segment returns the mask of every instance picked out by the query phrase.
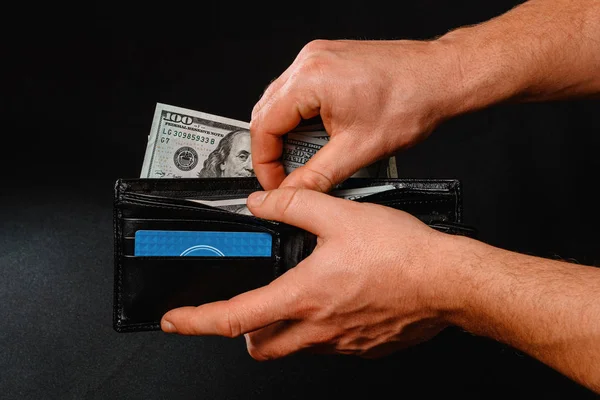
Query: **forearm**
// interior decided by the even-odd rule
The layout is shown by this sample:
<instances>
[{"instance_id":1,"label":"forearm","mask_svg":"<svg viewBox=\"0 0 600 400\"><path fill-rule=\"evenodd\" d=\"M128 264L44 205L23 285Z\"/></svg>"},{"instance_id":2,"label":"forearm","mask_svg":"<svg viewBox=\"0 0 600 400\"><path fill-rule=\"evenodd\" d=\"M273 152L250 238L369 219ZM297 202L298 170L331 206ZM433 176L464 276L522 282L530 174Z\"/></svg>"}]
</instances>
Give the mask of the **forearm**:
<instances>
[{"instance_id":1,"label":"forearm","mask_svg":"<svg viewBox=\"0 0 600 400\"><path fill-rule=\"evenodd\" d=\"M531 0L498 17L481 24L452 31L437 40L440 45L445 46L454 59L453 82L455 96L448 107L449 117L479 109L504 101L539 101L600 94L600 0Z\"/></svg>"},{"instance_id":2,"label":"forearm","mask_svg":"<svg viewBox=\"0 0 600 400\"><path fill-rule=\"evenodd\" d=\"M457 274L452 286L457 292L454 298L460 300L450 315L451 322L473 333L491 338L508 344L527 353L573 379L600 393L600 269L509 252L468 239L455 238L447 249L452 253L452 248L461 248L461 254L453 256L454 263L451 270Z\"/></svg>"}]
</instances>

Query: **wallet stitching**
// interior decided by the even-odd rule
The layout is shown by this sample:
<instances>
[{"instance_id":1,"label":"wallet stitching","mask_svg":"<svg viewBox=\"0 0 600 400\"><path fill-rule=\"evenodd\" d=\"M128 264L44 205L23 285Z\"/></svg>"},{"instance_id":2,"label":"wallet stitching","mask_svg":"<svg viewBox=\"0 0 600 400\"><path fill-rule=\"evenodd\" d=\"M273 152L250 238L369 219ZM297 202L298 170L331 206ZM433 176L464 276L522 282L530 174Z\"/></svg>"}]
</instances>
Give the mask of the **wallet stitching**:
<instances>
[{"instance_id":1,"label":"wallet stitching","mask_svg":"<svg viewBox=\"0 0 600 400\"><path fill-rule=\"evenodd\" d=\"M455 192L456 204L457 222L462 222L462 189L461 185L457 182L455 184Z\"/></svg>"},{"instance_id":2,"label":"wallet stitching","mask_svg":"<svg viewBox=\"0 0 600 400\"><path fill-rule=\"evenodd\" d=\"M234 184L238 182L244 184L248 184L248 178L211 178L209 179L200 180L203 182L197 182L198 180L194 179L187 182L183 179L180 179L181 183L187 183L191 185L197 184L198 185L202 185L202 189L207 191L214 186L216 190L236 190L235 188L227 189L219 188L218 186L223 183L230 184ZM144 182L140 182L139 178L133 181L134 183L138 184L138 190L145 190L144 185L149 185L145 187L150 187L152 191L160 191L162 187L166 187L170 191L177 192L188 191L191 189L178 189L168 188L171 183L162 179L158 179L154 182L150 179L144 179ZM260 187L250 187L249 190L260 190Z\"/></svg>"},{"instance_id":3,"label":"wallet stitching","mask_svg":"<svg viewBox=\"0 0 600 400\"><path fill-rule=\"evenodd\" d=\"M121 331L138 331L144 329L156 329L160 328L160 324L159 323L155 323L149 324L144 323L142 324L132 324L125 326L120 326L119 329Z\"/></svg>"},{"instance_id":4,"label":"wallet stitching","mask_svg":"<svg viewBox=\"0 0 600 400\"><path fill-rule=\"evenodd\" d=\"M453 202L453 199L446 199L424 200L404 200L398 199L400 200L393 200L386 204L425 204L438 203Z\"/></svg>"},{"instance_id":5,"label":"wallet stitching","mask_svg":"<svg viewBox=\"0 0 600 400\"><path fill-rule=\"evenodd\" d=\"M117 308L115 316L116 318L117 326L121 326L122 322L122 318L121 317L123 308L122 305L122 260L123 258L122 253L123 251L120 238L122 237L122 212L120 208L117 208L117 212L115 214L116 221L115 222L115 229L117 252L117 272L116 281L117 289L116 298Z\"/></svg>"},{"instance_id":6,"label":"wallet stitching","mask_svg":"<svg viewBox=\"0 0 600 400\"><path fill-rule=\"evenodd\" d=\"M247 184L249 178L215 178L203 179L201 183L196 179L189 179L183 178L178 180L183 184L190 185L195 189L189 189L190 186L181 189L169 187L173 183L168 180L158 179L154 182L151 182L155 179L142 178L122 180L123 185L131 184L131 191L156 191L167 190L173 192L194 191L205 192L213 190L224 191L239 191L239 188L223 188L218 186L223 184L234 185L237 183ZM460 182L455 179L421 179L399 178L351 178L352 180L356 179L357 182L361 182L365 179L368 179L368 184L372 186L383 183L408 185L406 189L420 190L421 188L410 187L413 185L435 185L440 186L434 190L444 190L452 192L460 188ZM260 190L260 185L253 187L248 187L247 190ZM197 189L195 185L202 185L202 187Z\"/></svg>"},{"instance_id":7,"label":"wallet stitching","mask_svg":"<svg viewBox=\"0 0 600 400\"><path fill-rule=\"evenodd\" d=\"M118 226L120 217L119 216L120 209L117 207L118 199L120 199L121 193L120 189L122 185L122 181L118 180L115 186L115 198L113 204L114 209L113 214L113 232L115 243L114 242L115 250L115 259L116 269L114 278L115 292L113 300L115 304L116 309L113 310L113 319L116 326L120 325L119 311L120 309L120 301L119 297L121 292L120 287L119 280L121 273L120 261L119 234L118 235L119 230Z\"/></svg>"}]
</instances>

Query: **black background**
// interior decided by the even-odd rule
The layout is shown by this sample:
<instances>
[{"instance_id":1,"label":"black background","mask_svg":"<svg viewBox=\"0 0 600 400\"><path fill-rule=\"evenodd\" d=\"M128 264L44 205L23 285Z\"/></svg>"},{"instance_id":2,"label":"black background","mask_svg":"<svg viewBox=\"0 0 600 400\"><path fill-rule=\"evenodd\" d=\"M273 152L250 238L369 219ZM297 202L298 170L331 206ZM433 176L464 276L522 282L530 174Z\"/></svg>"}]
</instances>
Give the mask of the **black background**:
<instances>
[{"instance_id":1,"label":"black background","mask_svg":"<svg viewBox=\"0 0 600 400\"><path fill-rule=\"evenodd\" d=\"M7 399L27 398L94 399L117 398L306 398L310 396L373 397L421 398L431 396L486 398L490 397L593 398L591 393L538 362L506 346L451 329L430 342L378 361L342 356L300 355L263 363L256 362L247 355L243 338L235 339L172 336L159 332L118 335L112 328L113 263L112 190L115 179L139 175L155 105L160 102L248 121L252 108L267 84L289 65L303 45L313 39L364 39L431 38L458 26L482 22L511 8L517 1L418 1L381 6L368 1L337 5L198 3L192 8L171 3L139 7L102 4L80 8L23 4L5 15L1 153L0 230L0 397ZM459 178L464 184L464 221L479 228L482 241L511 250L600 266L597 201L594 191L600 164L596 155L600 146L599 101L567 101L542 104L501 105L446 122L424 143L397 156L400 178Z\"/></svg>"}]
</instances>

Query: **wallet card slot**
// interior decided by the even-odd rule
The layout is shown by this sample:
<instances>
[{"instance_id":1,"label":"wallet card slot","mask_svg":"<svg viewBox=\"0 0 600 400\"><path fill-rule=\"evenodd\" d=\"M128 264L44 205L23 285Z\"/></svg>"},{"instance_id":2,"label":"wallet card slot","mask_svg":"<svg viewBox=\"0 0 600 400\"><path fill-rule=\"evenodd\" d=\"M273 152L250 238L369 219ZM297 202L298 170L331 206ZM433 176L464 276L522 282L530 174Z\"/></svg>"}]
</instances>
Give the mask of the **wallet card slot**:
<instances>
[{"instance_id":1,"label":"wallet card slot","mask_svg":"<svg viewBox=\"0 0 600 400\"><path fill-rule=\"evenodd\" d=\"M192 206L198 205L202 208L215 209L213 207L189 200L219 200L243 198L247 197L253 192L241 193L234 192L230 193L208 192L202 192L200 193L189 193L185 196L181 196L179 192L175 195L161 195L141 193L127 193L125 196L129 198L157 203L171 203L184 204Z\"/></svg>"},{"instance_id":2,"label":"wallet card slot","mask_svg":"<svg viewBox=\"0 0 600 400\"><path fill-rule=\"evenodd\" d=\"M222 239L227 236L228 232L219 231L218 235L211 234L210 236L202 238L195 238L196 231L165 231L159 230L155 232L144 230L139 232L149 234L150 240L138 237L123 237L122 255L128 256L171 257L185 257L198 259L219 257L248 258L271 258L279 254L280 245L278 237L268 236L263 236L259 239L251 239L253 244L238 238ZM180 238L173 240L169 237L171 233ZM154 239L163 235L165 237L158 241ZM265 232L258 235L270 235ZM201 231L203 237L206 231Z\"/></svg>"},{"instance_id":3,"label":"wallet card slot","mask_svg":"<svg viewBox=\"0 0 600 400\"><path fill-rule=\"evenodd\" d=\"M141 205L162 206L171 206L184 207L190 209L211 210L215 212L226 212L225 210L200 203L187 200L189 198L170 197L136 193L128 193L122 196L124 201L129 200Z\"/></svg>"},{"instance_id":4,"label":"wallet card slot","mask_svg":"<svg viewBox=\"0 0 600 400\"><path fill-rule=\"evenodd\" d=\"M267 226L233 221L228 221L212 219L176 219L132 218L122 218L122 235L125 237L134 237L137 230L181 230L206 231L259 232L264 232L269 233L275 237L278 236L278 232Z\"/></svg>"},{"instance_id":5,"label":"wallet card slot","mask_svg":"<svg viewBox=\"0 0 600 400\"><path fill-rule=\"evenodd\" d=\"M134 193L153 194L150 196L155 196L185 198L194 198L201 195L229 197L241 197L246 196L255 191L262 190L261 186L256 178L205 178L201 179L193 178L180 178L178 179L127 179L117 181L116 188L118 194L127 194Z\"/></svg>"},{"instance_id":6,"label":"wallet card slot","mask_svg":"<svg viewBox=\"0 0 600 400\"><path fill-rule=\"evenodd\" d=\"M127 218L132 217L144 218L148 214L151 218L174 219L195 219L200 213L204 219L208 216L220 221L231 221L259 226L278 226L279 222L265 220L254 216L241 213L237 213L183 199L158 197L159 198L136 194L128 194L122 196L120 200L121 217ZM134 214L129 214L129 209L136 209Z\"/></svg>"},{"instance_id":7,"label":"wallet card slot","mask_svg":"<svg viewBox=\"0 0 600 400\"><path fill-rule=\"evenodd\" d=\"M135 254L135 240L136 232L141 231L171 231L200 232L233 232L237 233L244 232L269 234L271 237L271 257L281 256L281 238L279 233L263 226L224 221L204 220L142 219L136 218L123 218L121 221L121 249L123 255L131 256ZM208 244L198 242L197 245L204 244ZM170 239L165 237L165 241Z\"/></svg>"},{"instance_id":8,"label":"wallet card slot","mask_svg":"<svg viewBox=\"0 0 600 400\"><path fill-rule=\"evenodd\" d=\"M275 278L274 263L273 258L247 257L249 258L221 257L192 258L184 257L137 257L125 256L120 259L116 293L116 307L114 317L115 328L119 331L136 330L158 330L161 317L171 309L184 306L197 306L205 303L229 299L241 293L267 285Z\"/></svg>"},{"instance_id":9,"label":"wallet card slot","mask_svg":"<svg viewBox=\"0 0 600 400\"><path fill-rule=\"evenodd\" d=\"M180 255L166 256L162 255L148 256L137 256L138 257L167 258L172 258L174 259L184 257L197 259L212 258L217 257L223 259L229 257L238 259L239 258L262 258L260 259L269 258L274 258L279 250L280 245L274 239L270 248L270 255L266 256L257 257L249 256L226 256L216 255L210 256L211 257L192 254L188 255ZM135 249L135 237L123 237L123 243L122 252L124 257L131 257L136 256Z\"/></svg>"}]
</instances>

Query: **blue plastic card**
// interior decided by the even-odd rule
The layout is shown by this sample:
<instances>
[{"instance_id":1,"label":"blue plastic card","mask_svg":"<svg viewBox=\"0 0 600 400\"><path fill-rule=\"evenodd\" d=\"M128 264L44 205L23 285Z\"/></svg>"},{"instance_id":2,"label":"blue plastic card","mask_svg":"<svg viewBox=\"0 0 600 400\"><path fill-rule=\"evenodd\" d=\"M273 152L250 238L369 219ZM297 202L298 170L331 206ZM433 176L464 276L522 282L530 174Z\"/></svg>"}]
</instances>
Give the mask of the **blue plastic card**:
<instances>
[{"instance_id":1,"label":"blue plastic card","mask_svg":"<svg viewBox=\"0 0 600 400\"><path fill-rule=\"evenodd\" d=\"M139 230L135 234L134 256L172 256L215 257L270 257L272 249L272 237L269 233L257 232L232 232L210 231L176 231L154 230Z\"/></svg>"}]
</instances>

